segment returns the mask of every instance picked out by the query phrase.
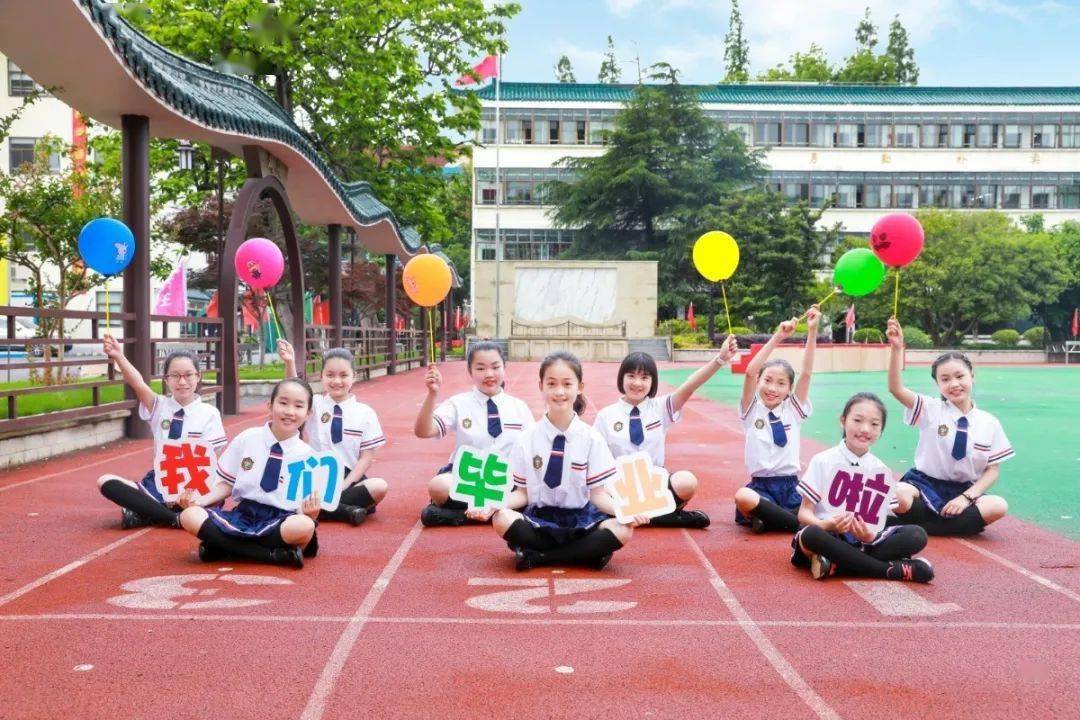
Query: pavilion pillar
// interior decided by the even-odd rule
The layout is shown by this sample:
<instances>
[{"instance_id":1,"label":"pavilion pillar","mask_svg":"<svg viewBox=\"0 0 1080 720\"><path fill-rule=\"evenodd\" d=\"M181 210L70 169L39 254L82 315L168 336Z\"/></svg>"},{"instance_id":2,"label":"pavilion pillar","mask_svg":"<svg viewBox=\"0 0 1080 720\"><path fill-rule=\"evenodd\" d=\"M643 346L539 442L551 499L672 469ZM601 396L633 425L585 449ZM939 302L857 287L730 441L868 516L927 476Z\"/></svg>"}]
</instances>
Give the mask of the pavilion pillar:
<instances>
[{"instance_id":1,"label":"pavilion pillar","mask_svg":"<svg viewBox=\"0 0 1080 720\"><path fill-rule=\"evenodd\" d=\"M150 221L149 120L146 116L122 115L122 204L123 220L133 233L135 241L134 257L123 273L122 312L134 314L134 318L123 321L124 340L135 340L124 344L124 355L149 383L155 371L150 332ZM137 410L133 409L125 422L125 435L129 438L153 438L153 432L149 425L139 419ZM134 391L125 384L125 399L136 399Z\"/></svg>"},{"instance_id":2,"label":"pavilion pillar","mask_svg":"<svg viewBox=\"0 0 1080 720\"><path fill-rule=\"evenodd\" d=\"M388 364L387 369L387 375L396 374L396 367L397 355L396 351L397 341L396 318L396 256L388 253L385 257L386 287L386 314L387 340L386 356Z\"/></svg>"},{"instance_id":3,"label":"pavilion pillar","mask_svg":"<svg viewBox=\"0 0 1080 720\"><path fill-rule=\"evenodd\" d=\"M343 347L344 342L343 329L343 313L342 280L341 225L331 223L328 227L328 291L330 307L330 323L333 327L332 332L332 347Z\"/></svg>"}]
</instances>

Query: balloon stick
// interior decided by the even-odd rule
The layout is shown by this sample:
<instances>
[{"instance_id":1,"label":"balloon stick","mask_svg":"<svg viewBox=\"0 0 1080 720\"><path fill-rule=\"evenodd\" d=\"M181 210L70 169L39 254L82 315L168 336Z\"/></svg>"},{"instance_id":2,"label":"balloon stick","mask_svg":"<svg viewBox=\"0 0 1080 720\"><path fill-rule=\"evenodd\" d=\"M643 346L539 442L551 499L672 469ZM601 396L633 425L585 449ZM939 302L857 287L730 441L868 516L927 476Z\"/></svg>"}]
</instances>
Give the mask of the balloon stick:
<instances>
[{"instance_id":1,"label":"balloon stick","mask_svg":"<svg viewBox=\"0 0 1080 720\"><path fill-rule=\"evenodd\" d=\"M894 297L894 308L893 317L897 317L898 311L899 284L900 276L900 269L896 267L895 272Z\"/></svg>"},{"instance_id":2,"label":"balloon stick","mask_svg":"<svg viewBox=\"0 0 1080 720\"><path fill-rule=\"evenodd\" d=\"M826 296L821 300L816 303L819 309L823 306L824 303L830 299L840 291L840 287L834 287L834 289ZM797 320L801 320L807 317L809 310L801 315Z\"/></svg>"},{"instance_id":3,"label":"balloon stick","mask_svg":"<svg viewBox=\"0 0 1080 720\"><path fill-rule=\"evenodd\" d=\"M724 303L726 320L728 329L728 335L732 335L732 328L728 304L724 282L721 280L721 286L723 299Z\"/></svg>"}]
</instances>

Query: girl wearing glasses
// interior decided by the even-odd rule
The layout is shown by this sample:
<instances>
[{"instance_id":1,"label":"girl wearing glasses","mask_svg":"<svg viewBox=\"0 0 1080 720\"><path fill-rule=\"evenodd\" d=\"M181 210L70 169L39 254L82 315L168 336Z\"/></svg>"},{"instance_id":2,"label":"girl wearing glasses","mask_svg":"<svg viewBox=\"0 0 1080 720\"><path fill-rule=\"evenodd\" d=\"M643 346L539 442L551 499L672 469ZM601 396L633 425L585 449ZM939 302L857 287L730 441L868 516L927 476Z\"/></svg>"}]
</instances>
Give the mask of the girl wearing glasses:
<instances>
[{"instance_id":1,"label":"girl wearing glasses","mask_svg":"<svg viewBox=\"0 0 1080 720\"><path fill-rule=\"evenodd\" d=\"M107 333L103 340L103 351L119 368L127 385L132 388L138 400L140 419L148 422L153 432L155 458L160 453L163 443L170 440L197 440L206 443L218 455L227 443L220 413L215 406L202 401L197 391L201 379L196 356L189 351L179 350L169 353L164 362L164 379L170 394L158 395L124 355L121 343ZM149 525L179 528L179 511L188 506L201 504L198 498L183 496L175 503L166 503L156 488L154 474L152 469L137 483L113 474L102 475L97 482L102 495L121 507L121 528L128 529Z\"/></svg>"}]
</instances>

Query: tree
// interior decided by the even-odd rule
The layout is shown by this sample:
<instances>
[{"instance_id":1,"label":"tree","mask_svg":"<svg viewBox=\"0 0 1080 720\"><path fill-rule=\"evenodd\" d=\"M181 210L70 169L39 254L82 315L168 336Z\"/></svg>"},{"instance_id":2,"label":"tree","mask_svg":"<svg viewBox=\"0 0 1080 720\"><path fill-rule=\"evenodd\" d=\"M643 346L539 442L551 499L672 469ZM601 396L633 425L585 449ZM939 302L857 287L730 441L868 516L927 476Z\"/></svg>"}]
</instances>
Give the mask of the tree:
<instances>
[{"instance_id":1,"label":"tree","mask_svg":"<svg viewBox=\"0 0 1080 720\"><path fill-rule=\"evenodd\" d=\"M914 50L910 47L908 33L901 23L898 15L896 15L890 25L889 37L886 54L893 62L895 66L895 81L901 84L916 85L919 77L919 70L914 58Z\"/></svg>"},{"instance_id":2,"label":"tree","mask_svg":"<svg viewBox=\"0 0 1080 720\"><path fill-rule=\"evenodd\" d=\"M560 83L577 83L576 79L569 57L564 54L558 60L555 67L555 71L556 81Z\"/></svg>"},{"instance_id":3,"label":"tree","mask_svg":"<svg viewBox=\"0 0 1080 720\"><path fill-rule=\"evenodd\" d=\"M564 158L558 163L577 177L572 181L554 181L547 186L556 225L583 229L589 253L609 247L620 252L658 250L668 241L665 225L681 207L713 203L732 188L752 183L763 173L760 152L748 152L738 135L705 116L695 93L676 83L674 69L666 65L655 68L654 77L667 77L668 85L637 86L631 99L615 117L614 129L607 138L608 150L601 156Z\"/></svg>"},{"instance_id":4,"label":"tree","mask_svg":"<svg viewBox=\"0 0 1080 720\"><path fill-rule=\"evenodd\" d=\"M120 213L120 178L99 161L90 159L83 170L78 172L72 164L57 173L50 169L50 155L68 156L74 149L54 136L46 136L35 146L35 160L7 174L0 174L0 204L5 208L0 218L0 258L27 269L30 275L28 286L35 308L65 309L73 298L103 285L107 279L85 267L78 249L78 236L85 223L102 216L117 217ZM62 320L42 318L39 322L41 337L64 339L65 331ZM63 370L54 376L51 367L46 366L42 382L47 385L66 380ZM152 269L163 276L171 269L163 257L152 258ZM95 152L102 138L90 138L90 149ZM52 346L45 346L45 359L51 358ZM62 341L58 350L63 357Z\"/></svg>"},{"instance_id":5,"label":"tree","mask_svg":"<svg viewBox=\"0 0 1080 720\"><path fill-rule=\"evenodd\" d=\"M1074 310L1080 307L1080 222L1068 221L1059 225L1047 235L1054 246L1053 251L1059 265L1067 274L1066 286L1056 300L1045 302L1036 308L1036 314L1053 339L1071 338L1071 320Z\"/></svg>"},{"instance_id":6,"label":"tree","mask_svg":"<svg viewBox=\"0 0 1080 720\"><path fill-rule=\"evenodd\" d=\"M836 72L833 79L838 82L857 83L896 84L896 67L892 59L886 55L876 55L872 52L867 50L861 50L846 59L844 66Z\"/></svg>"},{"instance_id":7,"label":"tree","mask_svg":"<svg viewBox=\"0 0 1080 720\"><path fill-rule=\"evenodd\" d=\"M724 39L724 60L726 72L724 82L746 82L749 78L749 45L744 36L744 28L737 0L732 0L731 13L729 19L729 27Z\"/></svg>"},{"instance_id":8,"label":"tree","mask_svg":"<svg viewBox=\"0 0 1080 720\"><path fill-rule=\"evenodd\" d=\"M789 61L790 67L779 65L758 76L758 80L773 81L826 82L831 80L836 72L831 68L823 49L813 42L805 53L794 52Z\"/></svg>"},{"instance_id":9,"label":"tree","mask_svg":"<svg viewBox=\"0 0 1080 720\"><path fill-rule=\"evenodd\" d=\"M864 15L856 27L855 36L859 51L863 51L872 52L878 41L877 34L877 29L871 19L870 7L866 7L864 11Z\"/></svg>"},{"instance_id":10,"label":"tree","mask_svg":"<svg viewBox=\"0 0 1080 720\"><path fill-rule=\"evenodd\" d=\"M615 56L615 52L612 35L607 35L607 49L600 67L598 81L605 84L617 84L621 78L621 70Z\"/></svg>"},{"instance_id":11,"label":"tree","mask_svg":"<svg viewBox=\"0 0 1080 720\"><path fill-rule=\"evenodd\" d=\"M455 93L451 82L471 69L476 57L506 51L506 21L519 11L519 4L455 3L450 10L439 0L286 0L270 5L261 0L146 0L140 12L128 12L128 17L153 39L191 59L241 72L272 94L341 177L370 181L378 197L393 209L403 225L415 225L427 241L440 242L449 230L444 210L433 200L442 181L440 166L432 158L452 160L464 152L468 136L480 127L480 103L473 93Z\"/></svg>"},{"instance_id":12,"label":"tree","mask_svg":"<svg viewBox=\"0 0 1080 720\"><path fill-rule=\"evenodd\" d=\"M919 258L901 271L899 315L903 323L913 322L927 332L936 346L958 343L964 335L1026 319L1040 306L1057 300L1068 284L1069 273L1059 260L1057 242L1045 233L1028 233L1014 225L1006 215L995 211L968 213L932 210L916 213L925 230L926 244ZM893 275L891 271L884 287L869 296L855 300L861 326L882 327L893 309ZM865 246L865 238L849 238L836 251L837 256L850 247Z\"/></svg>"}]
</instances>

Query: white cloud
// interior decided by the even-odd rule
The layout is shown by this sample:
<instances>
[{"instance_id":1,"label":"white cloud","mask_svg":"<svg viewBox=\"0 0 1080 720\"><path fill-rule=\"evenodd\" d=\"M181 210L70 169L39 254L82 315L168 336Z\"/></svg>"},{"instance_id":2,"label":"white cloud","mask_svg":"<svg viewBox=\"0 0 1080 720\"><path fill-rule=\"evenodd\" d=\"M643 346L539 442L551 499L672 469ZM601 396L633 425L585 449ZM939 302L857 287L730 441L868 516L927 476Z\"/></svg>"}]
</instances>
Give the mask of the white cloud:
<instances>
[{"instance_id":1,"label":"white cloud","mask_svg":"<svg viewBox=\"0 0 1080 720\"><path fill-rule=\"evenodd\" d=\"M569 58L577 81L582 83L595 82L597 78L604 53L598 50L586 49L570 43L562 43L556 44L555 48L552 73L554 73L554 64L560 56L565 55Z\"/></svg>"},{"instance_id":2,"label":"white cloud","mask_svg":"<svg viewBox=\"0 0 1080 720\"><path fill-rule=\"evenodd\" d=\"M1047 0L1035 3L1012 3L1001 0L968 0L971 7L976 11L1001 15L1020 22L1027 22L1031 19L1047 13L1063 11L1064 7L1055 0Z\"/></svg>"}]
</instances>

